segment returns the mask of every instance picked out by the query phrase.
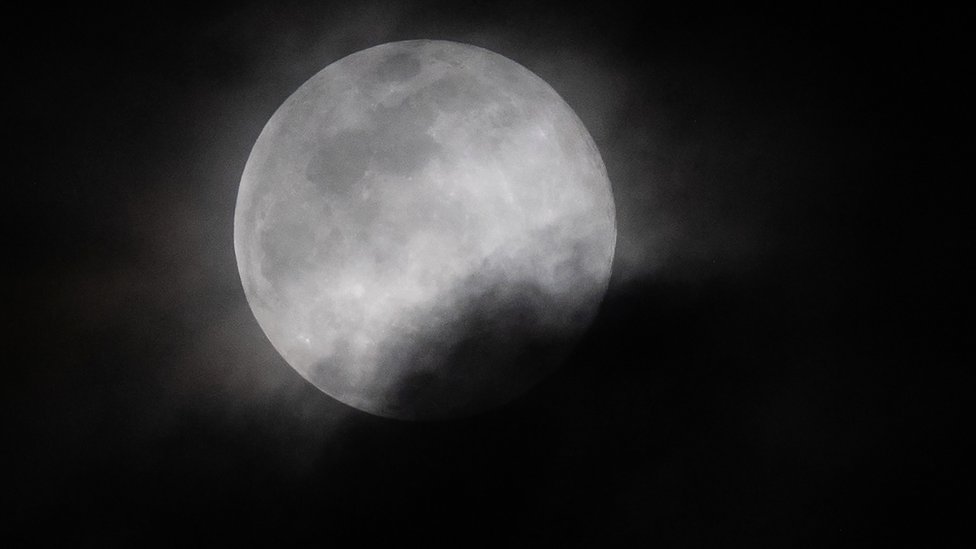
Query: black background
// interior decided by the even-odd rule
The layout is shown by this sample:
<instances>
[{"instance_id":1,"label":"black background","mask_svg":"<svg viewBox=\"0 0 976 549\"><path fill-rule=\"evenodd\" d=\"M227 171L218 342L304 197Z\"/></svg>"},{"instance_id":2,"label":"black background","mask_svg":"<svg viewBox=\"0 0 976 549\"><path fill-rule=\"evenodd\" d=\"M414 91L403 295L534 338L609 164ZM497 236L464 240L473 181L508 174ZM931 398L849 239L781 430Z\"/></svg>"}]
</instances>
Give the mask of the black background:
<instances>
[{"instance_id":1,"label":"black background","mask_svg":"<svg viewBox=\"0 0 976 549\"><path fill-rule=\"evenodd\" d=\"M2 535L16 545L60 541L99 546L153 541L238 543L396 543L693 547L959 545L965 509L953 501L972 492L962 453L962 394L968 393L971 324L960 260L971 250L962 225L964 179L950 169L966 125L962 13L901 4L882 7L618 6L608 3L546 5L532 2L358 3L218 4L205 9L177 4L14 8L5 15L5 205L3 426L5 438ZM233 254L232 220L237 185L251 146L269 115L297 86L330 62L371 45L412 37L466 41L504 54L543 76L578 112L602 151L617 199L619 237L611 290L592 329L563 370L503 410L456 422L406 423L372 417L340 405L304 382L275 354L247 309Z\"/></svg>"}]
</instances>

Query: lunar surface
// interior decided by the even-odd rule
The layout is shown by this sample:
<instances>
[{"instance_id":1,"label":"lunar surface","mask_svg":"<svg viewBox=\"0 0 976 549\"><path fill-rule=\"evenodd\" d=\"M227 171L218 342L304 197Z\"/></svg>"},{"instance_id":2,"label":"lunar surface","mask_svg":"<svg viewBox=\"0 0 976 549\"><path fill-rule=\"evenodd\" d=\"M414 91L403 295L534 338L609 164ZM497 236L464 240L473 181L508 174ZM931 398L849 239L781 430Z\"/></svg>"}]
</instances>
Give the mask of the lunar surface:
<instances>
[{"instance_id":1,"label":"lunar surface","mask_svg":"<svg viewBox=\"0 0 976 549\"><path fill-rule=\"evenodd\" d=\"M355 53L330 65L302 85L273 115L255 143L243 173L235 213L235 250L245 295L258 322L280 355L309 382L341 402L375 415L414 420L447 419L478 413L506 403L554 371L592 321L608 284L616 236L613 197L604 164L592 139L574 112L547 83L519 64L493 52L461 43L421 40L385 44Z\"/></svg>"}]
</instances>

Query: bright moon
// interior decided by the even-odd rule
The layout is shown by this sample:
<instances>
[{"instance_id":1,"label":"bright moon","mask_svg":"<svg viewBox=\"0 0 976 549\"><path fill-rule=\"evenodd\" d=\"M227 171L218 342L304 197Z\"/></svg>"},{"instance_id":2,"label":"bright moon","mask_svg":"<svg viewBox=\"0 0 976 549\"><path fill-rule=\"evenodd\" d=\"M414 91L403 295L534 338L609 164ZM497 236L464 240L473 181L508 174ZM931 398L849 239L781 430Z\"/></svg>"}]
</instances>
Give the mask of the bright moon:
<instances>
[{"instance_id":1,"label":"bright moon","mask_svg":"<svg viewBox=\"0 0 976 549\"><path fill-rule=\"evenodd\" d=\"M610 274L616 235L613 196L600 153L578 117L548 84L521 65L485 49L454 42L421 40L384 44L344 57L312 77L278 108L257 139L243 173L235 213L235 250L245 295L258 322L282 357L309 382L339 401L373 414L404 419L445 419L475 414L511 401L553 371L589 325L604 295Z\"/></svg>"}]
</instances>

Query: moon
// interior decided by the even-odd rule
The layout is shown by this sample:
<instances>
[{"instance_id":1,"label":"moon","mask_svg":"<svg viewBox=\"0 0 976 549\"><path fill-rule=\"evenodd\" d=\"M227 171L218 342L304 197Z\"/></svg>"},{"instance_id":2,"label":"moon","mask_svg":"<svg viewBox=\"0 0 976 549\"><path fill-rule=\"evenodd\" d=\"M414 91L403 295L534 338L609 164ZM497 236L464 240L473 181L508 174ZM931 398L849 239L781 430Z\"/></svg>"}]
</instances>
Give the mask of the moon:
<instances>
[{"instance_id":1,"label":"moon","mask_svg":"<svg viewBox=\"0 0 976 549\"><path fill-rule=\"evenodd\" d=\"M616 239L615 210L610 181L596 145L577 115L545 81L514 61L479 47L447 41L415 40L376 45L336 61L309 79L277 109L258 137L245 166L236 203L234 245L243 288L252 313L274 347L292 368L327 395L370 414L408 420L444 420L477 414L508 403L555 371L590 325L607 290Z\"/></svg>"}]
</instances>

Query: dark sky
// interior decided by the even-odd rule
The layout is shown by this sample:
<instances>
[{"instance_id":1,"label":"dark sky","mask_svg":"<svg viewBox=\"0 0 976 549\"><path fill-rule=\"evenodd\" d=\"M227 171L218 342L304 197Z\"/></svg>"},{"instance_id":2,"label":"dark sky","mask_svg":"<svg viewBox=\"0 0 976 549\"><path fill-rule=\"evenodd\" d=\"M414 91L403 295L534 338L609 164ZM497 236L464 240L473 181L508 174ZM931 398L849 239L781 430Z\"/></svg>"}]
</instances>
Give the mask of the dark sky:
<instances>
[{"instance_id":1,"label":"dark sky","mask_svg":"<svg viewBox=\"0 0 976 549\"><path fill-rule=\"evenodd\" d=\"M961 453L963 395L971 389L972 319L960 263L972 248L963 231L961 189L968 182L950 169L964 119L961 14L898 4L877 10L849 6L782 9L661 5L627 9L605 2L551 5L523 2L239 4L207 8L135 1L126 8L19 6L5 15L5 202L3 439L2 538L25 544L63 541L99 546L153 541L238 543L422 543L434 545L720 547L852 547L957 543L964 510L947 502L972 490ZM272 349L246 306L231 242L237 185L251 146L271 113L305 80L338 58L378 43L413 38L450 39L487 47L528 67L548 81L581 116L601 150L614 188L619 234L611 288L594 325L565 367L524 397L497 411L460 422L407 423L373 417L342 406L302 380Z\"/></svg>"}]
</instances>

